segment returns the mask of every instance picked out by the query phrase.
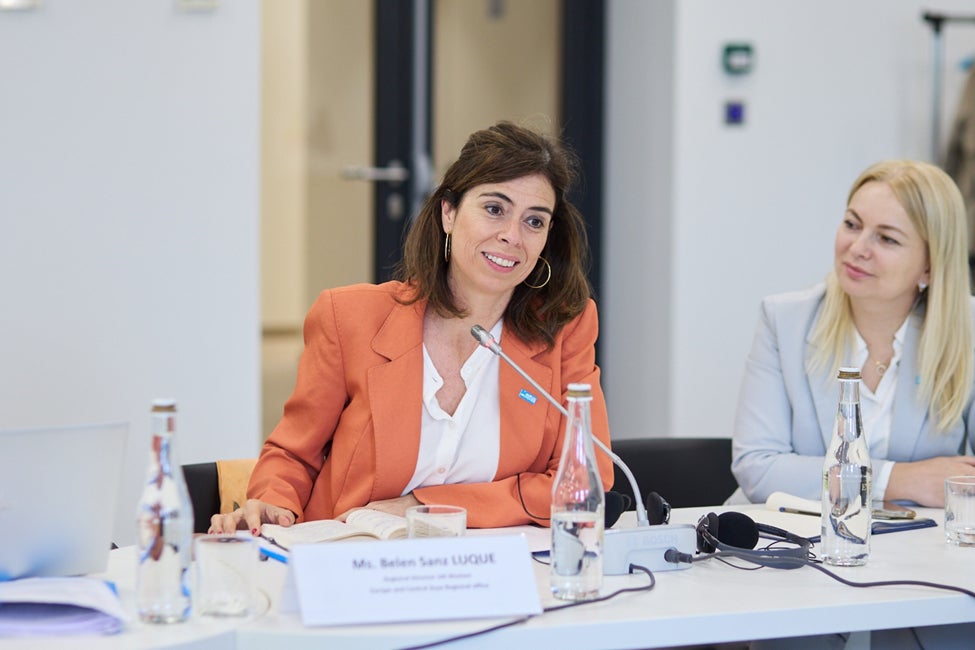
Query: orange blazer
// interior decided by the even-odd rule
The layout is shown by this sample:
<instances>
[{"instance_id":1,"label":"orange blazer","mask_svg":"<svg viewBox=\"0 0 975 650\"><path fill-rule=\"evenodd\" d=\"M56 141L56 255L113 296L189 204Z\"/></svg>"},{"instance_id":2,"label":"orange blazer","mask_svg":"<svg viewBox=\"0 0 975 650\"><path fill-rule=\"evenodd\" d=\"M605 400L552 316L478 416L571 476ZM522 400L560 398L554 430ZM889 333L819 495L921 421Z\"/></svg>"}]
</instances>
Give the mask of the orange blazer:
<instances>
[{"instance_id":1,"label":"orange blazer","mask_svg":"<svg viewBox=\"0 0 975 650\"><path fill-rule=\"evenodd\" d=\"M401 496L415 469L419 449L422 400L422 346L424 302L406 306L395 301L405 288L400 282L377 285L356 285L323 291L304 319L305 346L299 365L296 388L285 405L283 418L265 443L249 483L247 496L293 510L301 520L328 519L372 501ZM454 484L417 488L412 494L423 503L453 504L467 508L469 527L501 527L534 522L548 526L552 485L560 459L565 425L563 416L503 360L500 365L500 457L496 475L490 483ZM592 418L593 433L608 445L610 441L607 413L593 350L598 328L596 305L591 299L584 311L561 330L551 351L540 344L526 344L504 327L501 342L506 354L557 399L565 399L568 383L591 383L593 391ZM612 462L597 449L597 461L605 489L612 487Z\"/></svg>"}]
</instances>

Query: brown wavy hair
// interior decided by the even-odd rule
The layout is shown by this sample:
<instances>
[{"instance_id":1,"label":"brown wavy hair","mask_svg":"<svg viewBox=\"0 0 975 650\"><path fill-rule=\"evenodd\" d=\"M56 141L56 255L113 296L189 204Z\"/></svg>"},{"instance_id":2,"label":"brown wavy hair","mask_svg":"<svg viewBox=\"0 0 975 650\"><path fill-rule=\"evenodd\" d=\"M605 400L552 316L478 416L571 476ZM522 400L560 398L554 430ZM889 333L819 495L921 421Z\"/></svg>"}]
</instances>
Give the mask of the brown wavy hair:
<instances>
[{"instance_id":1,"label":"brown wavy hair","mask_svg":"<svg viewBox=\"0 0 975 650\"><path fill-rule=\"evenodd\" d=\"M505 324L525 342L544 342L550 347L560 329L584 309L592 293L586 274L589 262L589 248L584 219L567 197L579 177L578 159L570 149L555 139L507 121L503 121L470 135L458 158L447 170L441 183L427 198L406 235L402 259L396 270L396 278L411 285L414 291L404 302L411 304L423 299L443 317L463 317L466 313L457 304L447 282L449 264L444 259L445 234L442 225L442 200L458 207L467 191L479 185L504 182L538 173L548 179L555 193L555 205L546 244L541 254L551 265L551 279L542 289L533 289L522 283L516 287L504 313ZM527 281L538 286L548 274L540 261Z\"/></svg>"}]
</instances>

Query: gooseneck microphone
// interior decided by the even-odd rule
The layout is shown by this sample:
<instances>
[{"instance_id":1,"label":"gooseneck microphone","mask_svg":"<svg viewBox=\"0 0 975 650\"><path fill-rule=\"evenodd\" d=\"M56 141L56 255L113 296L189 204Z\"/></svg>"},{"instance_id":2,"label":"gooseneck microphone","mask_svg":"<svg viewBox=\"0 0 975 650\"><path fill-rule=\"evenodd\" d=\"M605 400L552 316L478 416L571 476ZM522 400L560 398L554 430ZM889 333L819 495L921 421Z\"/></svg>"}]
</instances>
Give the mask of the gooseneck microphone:
<instances>
[{"instance_id":1,"label":"gooseneck microphone","mask_svg":"<svg viewBox=\"0 0 975 650\"><path fill-rule=\"evenodd\" d=\"M492 335L486 329L479 325L474 325L471 330L472 336L484 347L488 349L503 359L550 402L564 417L569 418L569 412L547 391L532 378L509 357L504 352ZM636 481L631 471L619 457L597 437L593 434L592 440L601 450L612 459L613 463L621 469L630 483L634 497L637 521L637 526L649 526L648 514Z\"/></svg>"},{"instance_id":2,"label":"gooseneck microphone","mask_svg":"<svg viewBox=\"0 0 975 650\"><path fill-rule=\"evenodd\" d=\"M650 525L646 508L636 481L632 473L623 461L595 436L591 439L623 471L632 488L636 508L637 524L636 528L616 529L606 529L604 537L603 573L607 575L622 575L630 572L630 566L634 564L645 567L652 571L661 571L690 568L690 564L680 561L681 557L693 554L696 543L696 531L693 525ZM569 416L568 411L548 392L506 355L492 335L479 324L471 328L471 335L483 346L501 358L532 386L542 394L565 417Z\"/></svg>"}]
</instances>

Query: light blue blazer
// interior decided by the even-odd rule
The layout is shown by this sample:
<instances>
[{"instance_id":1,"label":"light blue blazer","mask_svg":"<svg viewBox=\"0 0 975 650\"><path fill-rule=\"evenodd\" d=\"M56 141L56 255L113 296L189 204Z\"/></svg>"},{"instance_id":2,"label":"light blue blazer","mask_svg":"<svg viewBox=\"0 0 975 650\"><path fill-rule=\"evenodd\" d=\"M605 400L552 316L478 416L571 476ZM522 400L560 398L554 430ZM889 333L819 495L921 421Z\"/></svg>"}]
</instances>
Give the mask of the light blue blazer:
<instances>
[{"instance_id":1,"label":"light blue blazer","mask_svg":"<svg viewBox=\"0 0 975 650\"><path fill-rule=\"evenodd\" d=\"M806 362L813 350L810 337L823 303L825 285L821 284L807 290L770 296L763 301L751 352L748 357L734 425L732 470L745 496L750 502L764 502L772 491L781 491L811 499L820 499L823 459L830 440L838 402L838 382L829 370L806 373ZM938 432L928 413L928 405L918 401L917 348L921 332L924 308L922 304L910 315L900 358L887 459L871 459L875 476L888 462L920 460L933 457L964 454L973 441L969 433L975 425L971 394L962 418L946 432ZM975 321L975 302L973 298L972 307Z\"/></svg>"}]
</instances>

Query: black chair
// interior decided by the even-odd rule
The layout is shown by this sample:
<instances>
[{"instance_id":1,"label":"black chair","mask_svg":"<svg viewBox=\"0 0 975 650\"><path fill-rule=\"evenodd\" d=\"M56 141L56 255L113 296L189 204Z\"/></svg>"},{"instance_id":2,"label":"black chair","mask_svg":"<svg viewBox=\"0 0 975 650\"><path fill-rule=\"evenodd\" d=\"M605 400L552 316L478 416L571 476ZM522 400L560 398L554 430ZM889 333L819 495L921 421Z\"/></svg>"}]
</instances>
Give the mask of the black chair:
<instances>
[{"instance_id":1,"label":"black chair","mask_svg":"<svg viewBox=\"0 0 975 650\"><path fill-rule=\"evenodd\" d=\"M737 483L731 471L731 438L678 438L668 437L612 440L612 449L632 471L644 500L649 492L656 492L669 502L672 507L712 506L721 504L737 489ZM613 489L632 498L632 489L625 475L619 467L614 467L615 475Z\"/></svg>"},{"instance_id":2,"label":"black chair","mask_svg":"<svg viewBox=\"0 0 975 650\"><path fill-rule=\"evenodd\" d=\"M194 512L194 533L206 533L209 529L211 515L220 512L220 495L218 475L216 462L204 462L206 463L188 464L182 466Z\"/></svg>"}]
</instances>

